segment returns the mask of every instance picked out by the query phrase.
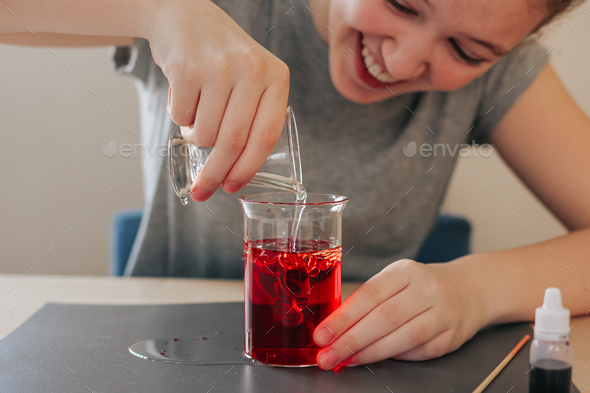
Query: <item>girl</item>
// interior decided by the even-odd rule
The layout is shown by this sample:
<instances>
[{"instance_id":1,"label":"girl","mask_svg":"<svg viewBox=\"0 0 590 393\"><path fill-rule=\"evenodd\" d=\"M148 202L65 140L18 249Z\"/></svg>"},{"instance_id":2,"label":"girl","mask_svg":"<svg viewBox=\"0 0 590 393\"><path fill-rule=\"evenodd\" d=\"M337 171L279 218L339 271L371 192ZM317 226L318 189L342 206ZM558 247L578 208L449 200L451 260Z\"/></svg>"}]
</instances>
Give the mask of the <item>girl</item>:
<instances>
[{"instance_id":1,"label":"girl","mask_svg":"<svg viewBox=\"0 0 590 393\"><path fill-rule=\"evenodd\" d=\"M260 167L273 148L281 130L288 98L298 116L305 187L310 191L348 195L343 243L352 248L343 267L344 279L367 281L315 331L313 340L324 348L318 355L318 366L328 370L339 364L352 366L389 358L423 361L455 350L487 324L531 320L547 286L560 286L566 306L577 316L590 308L583 278L590 274L587 258L590 240L590 182L585 181L590 161L585 149L590 143L590 121L571 99L547 61L546 50L530 39L531 35L573 4L566 0L455 0L247 0L147 0L75 2L67 0L3 0L10 12L0 12L0 42L37 45L115 45L114 69L135 76L140 97L143 144L166 144L168 132L178 125L187 141L215 148L191 190L194 200L208 203L181 206L171 188L167 160L157 157L144 159L145 213L126 273L132 275L226 277L241 277L240 207L234 196L220 193L209 199L220 184L227 193L239 192ZM424 145L491 142L511 167L572 232L564 236L531 246L467 256L444 264L426 265L412 261L436 217L457 155L420 154L408 158L402 151L413 143Z\"/></svg>"}]
</instances>

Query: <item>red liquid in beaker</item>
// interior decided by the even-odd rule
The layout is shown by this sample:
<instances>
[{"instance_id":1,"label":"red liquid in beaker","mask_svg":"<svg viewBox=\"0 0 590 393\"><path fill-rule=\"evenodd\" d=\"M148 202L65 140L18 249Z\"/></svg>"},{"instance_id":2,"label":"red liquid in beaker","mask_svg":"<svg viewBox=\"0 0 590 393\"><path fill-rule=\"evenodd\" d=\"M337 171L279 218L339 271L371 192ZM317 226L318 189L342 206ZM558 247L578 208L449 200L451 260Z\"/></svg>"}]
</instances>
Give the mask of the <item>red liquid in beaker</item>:
<instances>
[{"instance_id":1,"label":"red liquid in beaker","mask_svg":"<svg viewBox=\"0 0 590 393\"><path fill-rule=\"evenodd\" d=\"M289 239L273 239L269 240L250 241L244 244L245 280L245 323L246 327L245 352L253 358L268 364L289 366L310 365L316 364L316 355L320 348L313 343L313 330L341 304L341 271L342 247L330 248L329 242L309 240L298 241L294 251L289 250Z\"/></svg>"}]
</instances>

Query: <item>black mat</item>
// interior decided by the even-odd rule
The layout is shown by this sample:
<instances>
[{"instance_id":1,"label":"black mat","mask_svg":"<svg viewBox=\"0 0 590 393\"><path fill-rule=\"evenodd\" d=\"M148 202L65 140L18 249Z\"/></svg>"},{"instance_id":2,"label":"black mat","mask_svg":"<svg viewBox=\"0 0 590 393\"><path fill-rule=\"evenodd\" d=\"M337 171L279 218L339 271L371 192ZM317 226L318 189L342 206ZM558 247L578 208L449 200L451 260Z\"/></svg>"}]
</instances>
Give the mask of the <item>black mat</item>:
<instances>
[{"instance_id":1,"label":"black mat","mask_svg":"<svg viewBox=\"0 0 590 393\"><path fill-rule=\"evenodd\" d=\"M56 304L47 304L15 331L0 341L0 392L50 393L85 392L99 393L108 392L251 392L262 393L313 392L372 392L376 393L437 392L472 392L524 336L533 333L528 323L502 325L484 329L455 352L434 360L419 362L409 362L388 360L365 366L341 369L338 373L311 368L291 369L239 364L243 362L235 348L243 349L243 303L204 304L119 306ZM185 366L140 359L127 351L130 345L143 340L168 337L195 337L213 335L223 336L225 344L216 350L227 351L227 356L237 356L236 364ZM530 340L484 392L528 392L528 362ZM571 393L580 393L574 386Z\"/></svg>"}]
</instances>

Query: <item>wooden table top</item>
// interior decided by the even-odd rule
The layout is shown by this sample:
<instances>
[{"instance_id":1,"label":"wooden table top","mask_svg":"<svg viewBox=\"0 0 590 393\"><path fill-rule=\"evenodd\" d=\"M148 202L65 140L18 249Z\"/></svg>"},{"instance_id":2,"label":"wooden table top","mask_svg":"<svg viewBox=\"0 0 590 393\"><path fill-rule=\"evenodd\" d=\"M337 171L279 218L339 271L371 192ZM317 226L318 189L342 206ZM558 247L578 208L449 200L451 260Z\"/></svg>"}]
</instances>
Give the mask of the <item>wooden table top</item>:
<instances>
[{"instance_id":1,"label":"wooden table top","mask_svg":"<svg viewBox=\"0 0 590 393\"><path fill-rule=\"evenodd\" d=\"M99 276L12 275L0 274L0 294L1 304L4 311L0 320L0 339L17 328L45 304L51 302L97 304L163 304L244 301L243 280L188 279L180 278L126 278ZM571 319L572 328L570 336L574 351L573 381L582 393L590 393L590 315ZM342 287L342 299L346 299L361 284L355 283L344 283Z\"/></svg>"}]
</instances>

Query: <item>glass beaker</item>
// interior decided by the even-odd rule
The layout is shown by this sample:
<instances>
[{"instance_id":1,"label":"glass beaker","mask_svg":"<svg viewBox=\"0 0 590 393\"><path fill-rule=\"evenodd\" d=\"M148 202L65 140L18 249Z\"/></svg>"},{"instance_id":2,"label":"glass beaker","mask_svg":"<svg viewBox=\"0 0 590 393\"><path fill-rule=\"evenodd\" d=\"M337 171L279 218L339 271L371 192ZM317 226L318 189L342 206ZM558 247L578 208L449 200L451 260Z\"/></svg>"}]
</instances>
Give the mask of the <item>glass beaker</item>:
<instances>
[{"instance_id":1,"label":"glass beaker","mask_svg":"<svg viewBox=\"0 0 590 393\"><path fill-rule=\"evenodd\" d=\"M306 203L296 203L296 195L289 193L267 193L241 196L240 200L244 213L245 313L245 355L267 364L279 366L316 366L316 356L320 348L313 343L313 330L341 304L341 274L342 254L341 237L342 213L348 200L346 197L326 194L308 194Z\"/></svg>"},{"instance_id":2,"label":"glass beaker","mask_svg":"<svg viewBox=\"0 0 590 393\"><path fill-rule=\"evenodd\" d=\"M299 196L299 200L305 200L305 191L302 185L302 176L298 136L294 113L289 105L286 112L286 117L282 132L278 141L265 163L248 184L253 185L293 192ZM169 169L171 173L174 190L184 206L188 203L191 186L206 162L213 148L194 145L187 142L182 136L179 129L169 136L168 145Z\"/></svg>"}]
</instances>

